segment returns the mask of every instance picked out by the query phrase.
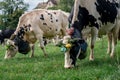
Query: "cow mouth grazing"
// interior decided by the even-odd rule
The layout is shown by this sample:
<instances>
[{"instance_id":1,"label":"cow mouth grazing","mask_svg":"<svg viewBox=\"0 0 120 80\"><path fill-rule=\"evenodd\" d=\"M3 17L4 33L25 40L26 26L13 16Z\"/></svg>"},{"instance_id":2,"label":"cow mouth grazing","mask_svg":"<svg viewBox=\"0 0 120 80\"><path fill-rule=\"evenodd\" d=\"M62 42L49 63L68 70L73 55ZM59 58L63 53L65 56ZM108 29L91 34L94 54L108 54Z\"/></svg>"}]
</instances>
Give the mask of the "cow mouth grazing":
<instances>
[{"instance_id":1,"label":"cow mouth grazing","mask_svg":"<svg viewBox=\"0 0 120 80\"><path fill-rule=\"evenodd\" d=\"M14 57L17 52L18 52L18 48L12 40L7 40L6 49L6 53L4 59L8 59Z\"/></svg>"},{"instance_id":2,"label":"cow mouth grazing","mask_svg":"<svg viewBox=\"0 0 120 80\"><path fill-rule=\"evenodd\" d=\"M13 40L9 40L7 41L6 50L7 48L6 53L4 58L7 59L14 57L17 52L24 54L27 54L30 50L30 46L28 42L23 40L20 38L16 36L15 36Z\"/></svg>"}]
</instances>

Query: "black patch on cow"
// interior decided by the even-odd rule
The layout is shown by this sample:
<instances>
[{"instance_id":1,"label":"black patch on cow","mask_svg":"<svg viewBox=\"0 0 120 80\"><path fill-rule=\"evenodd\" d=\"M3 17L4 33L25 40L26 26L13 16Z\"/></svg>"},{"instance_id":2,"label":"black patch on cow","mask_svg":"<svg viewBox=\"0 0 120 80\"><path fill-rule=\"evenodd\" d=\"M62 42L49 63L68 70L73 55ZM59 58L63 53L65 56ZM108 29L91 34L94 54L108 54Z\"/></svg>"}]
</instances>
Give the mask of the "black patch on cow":
<instances>
[{"instance_id":1,"label":"black patch on cow","mask_svg":"<svg viewBox=\"0 0 120 80\"><path fill-rule=\"evenodd\" d=\"M89 26L91 27L96 26L94 27L99 28L99 26L96 19L93 17L95 16L89 15Z\"/></svg>"},{"instance_id":2,"label":"black patch on cow","mask_svg":"<svg viewBox=\"0 0 120 80\"><path fill-rule=\"evenodd\" d=\"M16 36L13 41L14 41L16 46L18 46L18 51L23 54L27 54L30 50L30 46L28 42L26 41L25 41L18 36L16 34Z\"/></svg>"},{"instance_id":3,"label":"black patch on cow","mask_svg":"<svg viewBox=\"0 0 120 80\"><path fill-rule=\"evenodd\" d=\"M47 12L49 16L50 15L52 14Z\"/></svg>"},{"instance_id":4,"label":"black patch on cow","mask_svg":"<svg viewBox=\"0 0 120 80\"><path fill-rule=\"evenodd\" d=\"M78 19L78 21L75 21L73 25L72 23L72 27L75 27L81 31L84 27L88 26L93 27L93 26L97 28L99 28L99 26L97 22L97 21L94 16L90 15L87 9L84 7L79 6ZM72 19L71 20L70 18L73 18L71 17L73 16L73 12L72 12L70 17L69 16L69 19L70 23ZM74 11L74 10L73 9L73 11Z\"/></svg>"},{"instance_id":5,"label":"black patch on cow","mask_svg":"<svg viewBox=\"0 0 120 80\"><path fill-rule=\"evenodd\" d=\"M111 2L108 0L97 0L96 4L95 2L96 8L97 10L100 15L99 20L101 20L102 24L107 24L107 22L109 22L114 23L117 15L118 2L117 4L114 0Z\"/></svg>"},{"instance_id":6,"label":"black patch on cow","mask_svg":"<svg viewBox=\"0 0 120 80\"><path fill-rule=\"evenodd\" d=\"M43 14L41 14L40 19L43 20L44 20L44 18Z\"/></svg>"},{"instance_id":7,"label":"black patch on cow","mask_svg":"<svg viewBox=\"0 0 120 80\"><path fill-rule=\"evenodd\" d=\"M58 22L58 19L56 19L56 22Z\"/></svg>"},{"instance_id":8,"label":"black patch on cow","mask_svg":"<svg viewBox=\"0 0 120 80\"><path fill-rule=\"evenodd\" d=\"M51 21L52 23L54 22L52 21Z\"/></svg>"},{"instance_id":9,"label":"black patch on cow","mask_svg":"<svg viewBox=\"0 0 120 80\"><path fill-rule=\"evenodd\" d=\"M52 17L52 13L50 16L51 21L53 18Z\"/></svg>"},{"instance_id":10,"label":"black patch on cow","mask_svg":"<svg viewBox=\"0 0 120 80\"><path fill-rule=\"evenodd\" d=\"M47 23L43 23L43 25L47 25Z\"/></svg>"},{"instance_id":11,"label":"black patch on cow","mask_svg":"<svg viewBox=\"0 0 120 80\"><path fill-rule=\"evenodd\" d=\"M47 44L47 38L45 37L43 37L44 46L48 45Z\"/></svg>"},{"instance_id":12,"label":"black patch on cow","mask_svg":"<svg viewBox=\"0 0 120 80\"><path fill-rule=\"evenodd\" d=\"M53 13L56 14L56 12Z\"/></svg>"},{"instance_id":13,"label":"black patch on cow","mask_svg":"<svg viewBox=\"0 0 120 80\"><path fill-rule=\"evenodd\" d=\"M18 37L23 38L23 36L25 33L25 31L23 27L20 27L20 31L19 29L17 36L20 36Z\"/></svg>"},{"instance_id":14,"label":"black patch on cow","mask_svg":"<svg viewBox=\"0 0 120 80\"><path fill-rule=\"evenodd\" d=\"M23 38L23 37L25 33L25 32L30 31L30 29L31 25L29 24L27 25L23 25L23 26L19 28L19 30L17 34L18 37Z\"/></svg>"},{"instance_id":15,"label":"black patch on cow","mask_svg":"<svg viewBox=\"0 0 120 80\"><path fill-rule=\"evenodd\" d=\"M24 26L24 31L26 31L27 33L28 29L27 31L27 26Z\"/></svg>"},{"instance_id":16,"label":"black patch on cow","mask_svg":"<svg viewBox=\"0 0 120 80\"><path fill-rule=\"evenodd\" d=\"M52 29L51 27L50 30Z\"/></svg>"}]
</instances>

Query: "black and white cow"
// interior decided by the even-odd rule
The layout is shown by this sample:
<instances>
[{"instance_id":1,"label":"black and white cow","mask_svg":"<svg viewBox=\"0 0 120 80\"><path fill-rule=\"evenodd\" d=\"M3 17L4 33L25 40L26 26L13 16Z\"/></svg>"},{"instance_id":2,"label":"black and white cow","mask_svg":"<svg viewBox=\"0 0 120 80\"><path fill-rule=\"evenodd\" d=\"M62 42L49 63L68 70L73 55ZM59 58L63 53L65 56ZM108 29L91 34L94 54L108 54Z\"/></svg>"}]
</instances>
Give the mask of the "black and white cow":
<instances>
[{"instance_id":1,"label":"black and white cow","mask_svg":"<svg viewBox=\"0 0 120 80\"><path fill-rule=\"evenodd\" d=\"M87 44L85 40L81 38L83 37L82 36L78 28L73 28L75 29L71 28L69 29L67 30L69 31L67 31L69 35L65 36L64 37L62 43L66 46L63 48L67 49L65 51L65 63L64 67L66 68L70 68L75 66L76 64L77 59L80 59L81 60L85 58L87 54L86 55L87 48ZM69 33L74 32L71 34ZM70 65L72 66L69 66Z\"/></svg>"},{"instance_id":2,"label":"black and white cow","mask_svg":"<svg viewBox=\"0 0 120 80\"><path fill-rule=\"evenodd\" d=\"M94 54L93 56L94 52L94 46L96 39L96 37L100 37L102 35L106 35L107 33L108 37L108 48L107 53L110 53L110 56L113 57L114 55L115 45L117 44L118 30L119 32L120 22L120 10L119 8L120 4L120 0L75 0L73 9L69 18L69 22L71 22L71 27L73 28L77 28L82 36L81 38L84 38L84 35L87 34L91 34L91 44L90 49L91 47L90 54L90 58L88 59L93 60L94 60ZM72 60L70 53L68 54L69 53L65 54L65 57L67 57L65 60L66 64L65 62L65 68L69 68L72 67L73 58ZM73 53L72 53L73 55L75 54Z\"/></svg>"},{"instance_id":3,"label":"black and white cow","mask_svg":"<svg viewBox=\"0 0 120 80\"><path fill-rule=\"evenodd\" d=\"M12 34L14 33L15 29L4 29L6 30L1 30L0 35L0 42L1 44L4 43L5 38L6 39L9 39Z\"/></svg>"}]
</instances>

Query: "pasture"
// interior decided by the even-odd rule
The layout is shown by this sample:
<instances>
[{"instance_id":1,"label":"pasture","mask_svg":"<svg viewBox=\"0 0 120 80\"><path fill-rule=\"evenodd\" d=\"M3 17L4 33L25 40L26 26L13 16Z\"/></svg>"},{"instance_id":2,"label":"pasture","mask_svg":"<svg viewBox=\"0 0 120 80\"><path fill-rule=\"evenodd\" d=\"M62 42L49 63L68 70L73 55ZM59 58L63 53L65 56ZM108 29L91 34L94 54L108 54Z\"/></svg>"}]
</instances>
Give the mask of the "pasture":
<instances>
[{"instance_id":1,"label":"pasture","mask_svg":"<svg viewBox=\"0 0 120 80\"><path fill-rule=\"evenodd\" d=\"M4 58L5 51L5 47L4 47L0 45L0 80L120 80L120 41L118 42L116 51L116 55L114 59L111 59L107 53L106 55L107 45L107 41L105 38L104 40L97 41L95 45L95 60L93 61L89 61L89 49L88 47L87 53L87 57L83 60L77 60L77 65L75 68L69 69L65 69L64 66L64 53L62 52L60 52L60 48L58 47L56 47L52 44L48 44L46 47L48 54L47 58L46 56L45 58L44 56L41 49L38 46L38 44L36 44L35 51L35 57L31 58L29 58L30 54L25 55L21 54L18 53L14 58L6 60L2 59ZM103 44L102 42L103 41Z\"/></svg>"}]
</instances>

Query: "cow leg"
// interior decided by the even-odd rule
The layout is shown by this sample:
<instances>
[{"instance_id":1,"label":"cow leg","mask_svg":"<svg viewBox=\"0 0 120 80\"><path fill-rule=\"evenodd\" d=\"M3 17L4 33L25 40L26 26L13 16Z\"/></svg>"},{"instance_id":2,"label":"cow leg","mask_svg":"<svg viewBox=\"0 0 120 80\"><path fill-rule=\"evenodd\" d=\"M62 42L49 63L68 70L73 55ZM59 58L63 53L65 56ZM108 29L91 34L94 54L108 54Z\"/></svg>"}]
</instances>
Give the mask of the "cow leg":
<instances>
[{"instance_id":1,"label":"cow leg","mask_svg":"<svg viewBox=\"0 0 120 80\"><path fill-rule=\"evenodd\" d=\"M112 49L110 55L110 57L114 57L115 49L115 47L117 43L118 35L120 27L120 21L117 21L117 24L116 24L114 29L112 31Z\"/></svg>"},{"instance_id":2,"label":"cow leg","mask_svg":"<svg viewBox=\"0 0 120 80\"><path fill-rule=\"evenodd\" d=\"M43 39L43 37L40 37L39 41L40 43L40 47L42 50L44 54L45 57L47 55L44 44Z\"/></svg>"},{"instance_id":3,"label":"cow leg","mask_svg":"<svg viewBox=\"0 0 120 80\"><path fill-rule=\"evenodd\" d=\"M30 57L34 57L34 45L32 43L31 48L32 53L31 51L32 55L31 53Z\"/></svg>"},{"instance_id":4,"label":"cow leg","mask_svg":"<svg viewBox=\"0 0 120 80\"><path fill-rule=\"evenodd\" d=\"M115 47L117 43L117 34L113 34L112 37L112 49L111 50L110 57L114 57L115 49Z\"/></svg>"},{"instance_id":5,"label":"cow leg","mask_svg":"<svg viewBox=\"0 0 120 80\"><path fill-rule=\"evenodd\" d=\"M44 54L45 57L47 55L46 51L44 47L45 47L44 44L42 31L40 30L36 30L36 32L34 32L36 35L37 41L38 39L40 44L39 45L42 50ZM39 28L38 27L38 29L39 29ZM40 32L37 32L38 31Z\"/></svg>"},{"instance_id":6,"label":"cow leg","mask_svg":"<svg viewBox=\"0 0 120 80\"><path fill-rule=\"evenodd\" d=\"M59 41L58 42L59 36L57 34L56 38L55 36L53 40L52 38L54 45L57 45Z\"/></svg>"},{"instance_id":7,"label":"cow leg","mask_svg":"<svg viewBox=\"0 0 120 80\"><path fill-rule=\"evenodd\" d=\"M108 45L107 54L110 54L111 52L111 48L112 38L112 34L110 33L109 32L107 36L108 38Z\"/></svg>"},{"instance_id":8,"label":"cow leg","mask_svg":"<svg viewBox=\"0 0 120 80\"><path fill-rule=\"evenodd\" d=\"M91 29L91 38L90 51L90 55L89 60L92 61L94 60L94 46L98 32L98 29L94 27Z\"/></svg>"}]
</instances>

